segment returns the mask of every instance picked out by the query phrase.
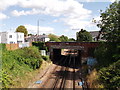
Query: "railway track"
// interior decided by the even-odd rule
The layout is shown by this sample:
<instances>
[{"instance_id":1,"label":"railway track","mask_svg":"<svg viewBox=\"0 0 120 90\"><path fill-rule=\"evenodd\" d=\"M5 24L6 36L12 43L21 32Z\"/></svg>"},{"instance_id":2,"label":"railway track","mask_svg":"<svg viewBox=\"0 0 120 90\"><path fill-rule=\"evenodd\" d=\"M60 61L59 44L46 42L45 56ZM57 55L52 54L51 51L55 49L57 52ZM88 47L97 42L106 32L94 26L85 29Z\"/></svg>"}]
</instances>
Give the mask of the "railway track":
<instances>
[{"instance_id":1,"label":"railway track","mask_svg":"<svg viewBox=\"0 0 120 90\"><path fill-rule=\"evenodd\" d=\"M73 57L73 62L74 60L73 65L73 90L75 90L75 78L76 74L75 69L75 57Z\"/></svg>"},{"instance_id":2,"label":"railway track","mask_svg":"<svg viewBox=\"0 0 120 90\"><path fill-rule=\"evenodd\" d=\"M60 90L68 88L67 85L68 87L67 81L68 83L68 81L72 83L70 85L69 83L70 88L74 88L72 89L74 90L79 86L76 87L76 82L78 86L78 82L77 80L80 79L78 80L83 81L83 79L81 75L79 74L82 72L78 72L79 70L80 69L76 69L76 62L77 64L75 56L68 55L68 56L61 58L57 65L56 66L52 71L53 71L49 76L42 86L42 88L51 88L53 90L60 89ZM85 90L85 89L87 86L86 81L83 86L82 84L82 89ZM50 87L47 87L48 86Z\"/></svg>"},{"instance_id":3,"label":"railway track","mask_svg":"<svg viewBox=\"0 0 120 90\"><path fill-rule=\"evenodd\" d=\"M50 76L47 78L47 80L44 82L44 84L41 86L41 88L46 88L46 85L49 84L49 82L52 76L52 73L55 73L59 66L58 65L55 66L55 68L52 70L53 72L51 73ZM61 60L57 64L61 63L64 58L61 58ZM60 58L60 57L59 57Z\"/></svg>"},{"instance_id":4,"label":"railway track","mask_svg":"<svg viewBox=\"0 0 120 90\"><path fill-rule=\"evenodd\" d=\"M68 67L64 67L62 66L60 71L63 73L59 73L61 74L57 76L59 77L56 77L55 81L52 87L53 90L57 89L56 88L60 88L60 89L64 88L65 84L66 73L67 75L66 71L68 71ZM63 64L64 66L68 58L67 56L64 60ZM61 77L62 79L60 86L61 87L58 87L58 85L60 81Z\"/></svg>"}]
</instances>

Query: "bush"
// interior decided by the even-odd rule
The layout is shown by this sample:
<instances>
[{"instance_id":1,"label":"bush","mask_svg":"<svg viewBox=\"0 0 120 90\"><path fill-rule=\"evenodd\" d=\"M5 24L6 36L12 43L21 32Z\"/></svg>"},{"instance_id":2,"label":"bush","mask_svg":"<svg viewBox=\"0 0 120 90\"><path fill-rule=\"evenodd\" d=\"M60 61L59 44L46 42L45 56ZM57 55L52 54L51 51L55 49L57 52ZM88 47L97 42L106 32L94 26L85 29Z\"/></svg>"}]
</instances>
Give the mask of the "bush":
<instances>
[{"instance_id":1,"label":"bush","mask_svg":"<svg viewBox=\"0 0 120 90\"><path fill-rule=\"evenodd\" d=\"M32 45L38 47L39 50L47 50L47 47L45 47L45 43L43 42L38 41L40 42L32 42Z\"/></svg>"},{"instance_id":2,"label":"bush","mask_svg":"<svg viewBox=\"0 0 120 90\"><path fill-rule=\"evenodd\" d=\"M6 50L6 45L4 44L0 44L0 48L3 52L4 51Z\"/></svg>"},{"instance_id":3,"label":"bush","mask_svg":"<svg viewBox=\"0 0 120 90\"><path fill-rule=\"evenodd\" d=\"M120 68L119 70L120 64L120 60L118 60L118 61L114 63L108 67L106 68L102 68L99 72L99 78L100 82L104 85L105 88L120 88Z\"/></svg>"},{"instance_id":4,"label":"bush","mask_svg":"<svg viewBox=\"0 0 120 90\"><path fill-rule=\"evenodd\" d=\"M50 61L49 56L42 56L42 57L45 61L49 61L49 59Z\"/></svg>"},{"instance_id":5,"label":"bush","mask_svg":"<svg viewBox=\"0 0 120 90\"><path fill-rule=\"evenodd\" d=\"M116 49L118 49L115 47L118 47L114 44L116 43L109 43L103 42L101 43L100 43L99 47L96 49L94 53L95 53L95 57L96 57L98 63L97 68L99 68L99 69L103 67L107 67L111 64L117 61L118 59L118 55L120 58L120 55Z\"/></svg>"},{"instance_id":6,"label":"bush","mask_svg":"<svg viewBox=\"0 0 120 90\"><path fill-rule=\"evenodd\" d=\"M35 47L27 47L25 48L24 48L12 51L6 51L4 52L3 50L2 57L2 63L3 73L2 73L4 77L2 77L2 82L4 82L3 87L7 87L13 82L9 82L10 79L9 78L5 78L10 76L12 77L12 81L16 78L24 76L27 72L34 70L40 67L42 63L42 58L40 54L38 49ZM6 72L7 70L7 74Z\"/></svg>"},{"instance_id":7,"label":"bush","mask_svg":"<svg viewBox=\"0 0 120 90\"><path fill-rule=\"evenodd\" d=\"M2 80L2 87L0 88L8 88L10 84L11 86L12 84L13 83L11 78L8 73L4 70L2 70L2 76L0 80L1 82Z\"/></svg>"},{"instance_id":8,"label":"bush","mask_svg":"<svg viewBox=\"0 0 120 90\"><path fill-rule=\"evenodd\" d=\"M35 69L39 68L41 63L42 63L41 60L42 62L41 56L38 49L35 47L26 48L28 47L21 49L24 51L22 55L21 56L23 57L22 61L29 66L34 69ZM26 54L27 54L27 55L26 56ZM19 59L18 58L18 60L19 60Z\"/></svg>"}]
</instances>

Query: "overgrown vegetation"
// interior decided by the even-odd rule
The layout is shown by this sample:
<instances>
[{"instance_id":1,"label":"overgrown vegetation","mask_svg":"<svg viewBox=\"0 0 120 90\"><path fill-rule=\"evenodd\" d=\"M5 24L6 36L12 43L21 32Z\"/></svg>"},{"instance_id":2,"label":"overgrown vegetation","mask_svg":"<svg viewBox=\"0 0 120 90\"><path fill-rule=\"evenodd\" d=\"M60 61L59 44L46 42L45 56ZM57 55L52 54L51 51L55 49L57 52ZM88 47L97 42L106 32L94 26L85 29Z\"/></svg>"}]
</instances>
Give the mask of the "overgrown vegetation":
<instances>
[{"instance_id":1,"label":"overgrown vegetation","mask_svg":"<svg viewBox=\"0 0 120 90\"><path fill-rule=\"evenodd\" d=\"M42 63L42 60L45 58L42 58L42 57L38 49L39 48L37 48L33 46L31 47L27 47L20 49L12 51L10 51L4 50L2 53L2 79L1 77L2 83L2 87L5 88L13 87L19 83L21 82L18 79L23 77L30 72L39 68L40 68L40 67ZM48 58L47 59L48 61Z\"/></svg>"},{"instance_id":2,"label":"overgrown vegetation","mask_svg":"<svg viewBox=\"0 0 120 90\"><path fill-rule=\"evenodd\" d=\"M50 39L50 41L60 42L59 37L53 34L49 34L48 36Z\"/></svg>"},{"instance_id":3,"label":"overgrown vegetation","mask_svg":"<svg viewBox=\"0 0 120 90\"><path fill-rule=\"evenodd\" d=\"M42 56L42 57L45 61L49 61L49 59L50 61L49 56Z\"/></svg>"},{"instance_id":4,"label":"overgrown vegetation","mask_svg":"<svg viewBox=\"0 0 120 90\"><path fill-rule=\"evenodd\" d=\"M110 6L106 11L101 13L101 19L98 24L98 27L102 28L101 29L100 33L103 35L103 39L107 41L105 42L103 42L98 48L95 52L97 60L98 60L97 71L96 77L99 77L95 80L104 87L102 88L120 88L120 68L119 70L120 64L120 2L115 2L110 5Z\"/></svg>"},{"instance_id":5,"label":"overgrown vegetation","mask_svg":"<svg viewBox=\"0 0 120 90\"><path fill-rule=\"evenodd\" d=\"M6 49L6 45L4 44L0 44L0 47L1 51L5 51Z\"/></svg>"},{"instance_id":6,"label":"overgrown vegetation","mask_svg":"<svg viewBox=\"0 0 120 90\"><path fill-rule=\"evenodd\" d=\"M49 34L48 36L50 39L50 41L61 42L70 42L77 41L73 38L68 38L67 36L63 35L59 36L59 37L53 34Z\"/></svg>"},{"instance_id":7,"label":"overgrown vegetation","mask_svg":"<svg viewBox=\"0 0 120 90\"><path fill-rule=\"evenodd\" d=\"M45 46L45 42L37 41L39 42L32 42L32 45L36 47L40 50L47 50L47 47Z\"/></svg>"},{"instance_id":8,"label":"overgrown vegetation","mask_svg":"<svg viewBox=\"0 0 120 90\"><path fill-rule=\"evenodd\" d=\"M84 41L88 42L92 41L92 37L90 33L85 30L81 29L82 30L76 33L77 37L77 41L80 42L86 42Z\"/></svg>"},{"instance_id":9,"label":"overgrown vegetation","mask_svg":"<svg viewBox=\"0 0 120 90\"><path fill-rule=\"evenodd\" d=\"M105 88L120 88L120 68L119 70L120 64L120 60L117 60L119 61L115 62L109 66L105 68L100 69L98 75L99 73L99 78L98 78L100 82L104 85Z\"/></svg>"}]
</instances>

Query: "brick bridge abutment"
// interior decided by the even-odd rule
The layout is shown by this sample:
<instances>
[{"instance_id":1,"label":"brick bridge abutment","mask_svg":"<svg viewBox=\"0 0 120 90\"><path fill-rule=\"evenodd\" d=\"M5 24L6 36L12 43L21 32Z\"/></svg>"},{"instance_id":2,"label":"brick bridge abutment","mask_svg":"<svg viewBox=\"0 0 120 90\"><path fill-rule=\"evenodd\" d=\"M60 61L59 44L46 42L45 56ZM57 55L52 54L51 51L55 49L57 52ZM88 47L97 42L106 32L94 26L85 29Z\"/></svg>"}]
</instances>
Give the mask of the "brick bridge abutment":
<instances>
[{"instance_id":1,"label":"brick bridge abutment","mask_svg":"<svg viewBox=\"0 0 120 90\"><path fill-rule=\"evenodd\" d=\"M50 56L51 60L53 61L58 58L60 57L61 53L61 49L73 49L78 50L78 58L80 62L81 63L83 63L81 62L85 60L89 57L94 57L94 52L95 48L97 48L99 44L99 42L46 42L45 45L49 48Z\"/></svg>"}]
</instances>

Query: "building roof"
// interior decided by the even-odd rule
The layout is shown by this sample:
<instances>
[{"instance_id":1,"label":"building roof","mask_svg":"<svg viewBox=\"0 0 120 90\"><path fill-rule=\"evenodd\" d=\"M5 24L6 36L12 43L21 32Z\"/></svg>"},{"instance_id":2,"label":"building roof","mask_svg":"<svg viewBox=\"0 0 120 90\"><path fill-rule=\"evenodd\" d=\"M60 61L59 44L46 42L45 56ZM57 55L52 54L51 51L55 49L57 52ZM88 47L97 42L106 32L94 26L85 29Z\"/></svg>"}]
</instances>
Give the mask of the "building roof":
<instances>
[{"instance_id":1,"label":"building roof","mask_svg":"<svg viewBox=\"0 0 120 90\"><path fill-rule=\"evenodd\" d=\"M1 34L4 33L19 33L23 34L25 33L19 32L10 32L4 31L6 32L0 32Z\"/></svg>"},{"instance_id":2,"label":"building roof","mask_svg":"<svg viewBox=\"0 0 120 90\"><path fill-rule=\"evenodd\" d=\"M97 37L99 35L99 31L92 31L89 33L93 36L91 37Z\"/></svg>"},{"instance_id":3,"label":"building roof","mask_svg":"<svg viewBox=\"0 0 120 90\"><path fill-rule=\"evenodd\" d=\"M26 37L26 39L30 39L39 38L48 38L48 35L34 35Z\"/></svg>"}]
</instances>

